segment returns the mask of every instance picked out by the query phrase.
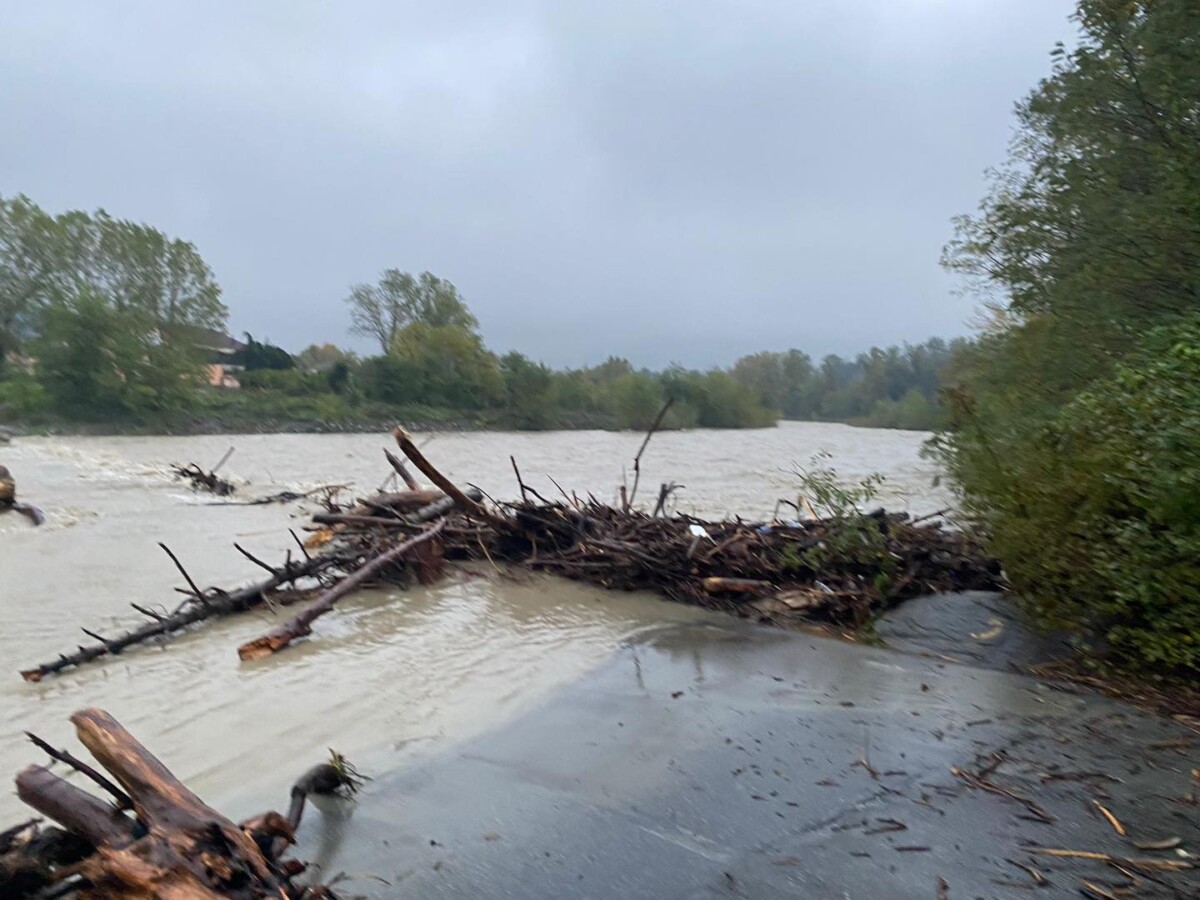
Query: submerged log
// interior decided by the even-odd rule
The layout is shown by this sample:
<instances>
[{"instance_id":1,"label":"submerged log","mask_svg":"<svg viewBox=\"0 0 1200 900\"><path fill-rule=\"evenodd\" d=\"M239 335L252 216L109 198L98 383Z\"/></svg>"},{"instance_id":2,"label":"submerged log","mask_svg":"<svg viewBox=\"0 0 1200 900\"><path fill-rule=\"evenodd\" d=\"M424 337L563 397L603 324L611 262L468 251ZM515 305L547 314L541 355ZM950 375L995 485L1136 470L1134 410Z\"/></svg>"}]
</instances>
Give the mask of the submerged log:
<instances>
[{"instance_id":1,"label":"submerged log","mask_svg":"<svg viewBox=\"0 0 1200 900\"><path fill-rule=\"evenodd\" d=\"M421 544L437 536L446 524L444 518L422 533L377 556L325 592L307 608L287 622L268 633L241 646L238 653L241 660L253 660L268 656L284 648L297 638L311 634L311 622L330 611L338 601L352 592L366 581L390 566L394 565Z\"/></svg>"},{"instance_id":2,"label":"submerged log","mask_svg":"<svg viewBox=\"0 0 1200 900\"><path fill-rule=\"evenodd\" d=\"M204 490L219 496L229 496L235 493L236 489L232 482L222 478L213 471L205 471L197 464L193 462L186 465L173 465L172 470L176 477L190 482L194 490Z\"/></svg>"},{"instance_id":3,"label":"submerged log","mask_svg":"<svg viewBox=\"0 0 1200 900\"><path fill-rule=\"evenodd\" d=\"M196 596L181 609L168 616L153 615L147 624L112 639L105 639L94 645L79 648L75 653L61 655L58 659L21 671L22 677L27 681L40 681L43 677L106 655L119 653L128 647L162 635L166 635L208 618L249 609L262 603L274 591L301 578L313 576L343 563L337 555L316 556L287 565L265 580L231 592L212 591Z\"/></svg>"}]
</instances>

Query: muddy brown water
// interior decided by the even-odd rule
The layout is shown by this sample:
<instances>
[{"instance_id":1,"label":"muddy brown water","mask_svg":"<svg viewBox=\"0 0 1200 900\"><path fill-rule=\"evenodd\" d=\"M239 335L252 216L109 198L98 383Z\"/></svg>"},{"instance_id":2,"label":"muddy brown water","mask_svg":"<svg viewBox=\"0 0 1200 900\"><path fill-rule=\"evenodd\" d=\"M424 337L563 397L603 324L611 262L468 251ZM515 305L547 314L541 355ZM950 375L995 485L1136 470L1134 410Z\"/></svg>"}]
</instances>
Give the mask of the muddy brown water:
<instances>
[{"instance_id":1,"label":"muddy brown water","mask_svg":"<svg viewBox=\"0 0 1200 900\"><path fill-rule=\"evenodd\" d=\"M370 772L402 767L509 721L607 660L625 643L672 624L702 620L710 614L636 594L616 594L549 578L497 577L478 564L430 590L361 592L317 623L313 638L271 659L243 665L235 648L271 623L266 612L222 620L158 646L147 646L34 685L22 682L17 672L88 640L78 628L113 634L139 620L127 602L163 607L178 602L181 579L155 542L169 543L201 584L229 586L255 578L258 571L232 548L234 540L268 560L279 560L293 543L287 529L303 525L307 504L249 507L215 505L170 477L172 462L215 463L230 445L237 449L221 473L238 480L244 497L342 482L364 492L378 487L388 470L380 449L390 443L384 435L258 435L189 437L19 438L0 449L0 461L14 472L21 498L43 507L49 521L39 530L12 514L0 519L0 779L43 757L22 737L27 728L64 747L74 744L67 718L74 709L96 705L110 710L199 793L236 816L283 804L290 781L334 746ZM887 477L880 503L922 514L950 504L946 493L932 484L935 468L918 454L926 434L787 422L776 429L733 432L695 431L657 435L644 457L641 499L651 503L662 480L683 483L678 508L701 515L767 518L779 497L795 492L791 468L824 450L846 480L879 471ZM477 433L422 437L427 454L451 477L503 498L516 493L508 456L516 455L526 479L549 497L557 492L547 475L569 489L611 500L642 438L632 433L564 432L539 434ZM22 808L11 791L0 792L0 823L16 819Z\"/></svg>"}]
</instances>

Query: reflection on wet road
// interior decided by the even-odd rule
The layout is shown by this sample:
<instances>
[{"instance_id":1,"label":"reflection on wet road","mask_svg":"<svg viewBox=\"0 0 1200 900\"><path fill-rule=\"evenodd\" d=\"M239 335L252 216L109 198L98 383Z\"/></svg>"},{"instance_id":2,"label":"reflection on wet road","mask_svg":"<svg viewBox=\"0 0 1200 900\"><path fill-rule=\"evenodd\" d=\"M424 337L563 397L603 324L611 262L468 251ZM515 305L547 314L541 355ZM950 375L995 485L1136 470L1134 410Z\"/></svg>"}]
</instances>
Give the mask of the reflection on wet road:
<instances>
[{"instance_id":1,"label":"reflection on wet road","mask_svg":"<svg viewBox=\"0 0 1200 900\"><path fill-rule=\"evenodd\" d=\"M1038 896L1076 896L1083 879L1115 886L1129 881L1102 863L1039 855L1030 846L1146 857L1133 843L1177 836L1192 850L1200 843L1200 824L1185 800L1199 741L1181 726L1098 697L1063 692L1019 676L725 622L667 628L623 650L610 662L503 729L474 740L446 756L371 785L357 803L337 802L307 824L300 838L327 870L372 873L353 888L371 897L608 898L934 898L944 881L947 897L1021 897L1036 884L1026 865L1050 883ZM1165 876L1189 897L1200 885L1193 871ZM1121 818L1130 835L1123 840L1095 809L1098 802ZM1145 878L1142 897L1159 888Z\"/></svg>"}]
</instances>

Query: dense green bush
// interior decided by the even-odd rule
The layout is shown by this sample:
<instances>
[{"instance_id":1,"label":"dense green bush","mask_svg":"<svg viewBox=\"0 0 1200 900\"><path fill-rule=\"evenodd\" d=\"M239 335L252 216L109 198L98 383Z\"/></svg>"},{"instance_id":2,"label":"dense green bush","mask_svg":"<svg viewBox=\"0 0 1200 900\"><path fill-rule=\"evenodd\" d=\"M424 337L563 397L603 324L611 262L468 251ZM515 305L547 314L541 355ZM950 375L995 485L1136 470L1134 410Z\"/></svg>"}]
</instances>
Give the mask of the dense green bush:
<instances>
[{"instance_id":1,"label":"dense green bush","mask_svg":"<svg viewBox=\"0 0 1200 900\"><path fill-rule=\"evenodd\" d=\"M45 388L33 375L23 370L10 367L0 379L0 411L9 416L20 417L36 416L49 408L50 400Z\"/></svg>"},{"instance_id":2,"label":"dense green bush","mask_svg":"<svg viewBox=\"0 0 1200 900\"><path fill-rule=\"evenodd\" d=\"M326 392L330 391L328 374L321 372L306 372L293 368L259 368L238 373L237 378L242 388L246 390L262 390L277 391L290 396L301 396Z\"/></svg>"},{"instance_id":3,"label":"dense green bush","mask_svg":"<svg viewBox=\"0 0 1200 900\"><path fill-rule=\"evenodd\" d=\"M74 300L51 304L44 313L42 336L35 342L37 376L56 410L90 421L112 416L145 416L180 410L191 400L198 383L199 367L190 348L162 337L152 319L142 312L116 310L100 296L84 288Z\"/></svg>"},{"instance_id":4,"label":"dense green bush","mask_svg":"<svg viewBox=\"0 0 1200 900\"><path fill-rule=\"evenodd\" d=\"M703 373L672 367L661 376L666 395L673 397L678 408L674 410L675 416L681 419L684 427L735 428L767 427L775 424L776 414L763 406L755 392L728 372L716 369Z\"/></svg>"},{"instance_id":5,"label":"dense green bush","mask_svg":"<svg viewBox=\"0 0 1200 900\"><path fill-rule=\"evenodd\" d=\"M986 291L987 329L977 344L960 353L947 378L947 429L934 443L963 492L966 505L992 533L993 548L1039 622L1073 628L1110 661L1164 673L1200 673L1200 504L1200 392L1197 225L1200 221L1200 145L1196 133L1200 77L1200 6L1193 0L1158 0L1154 3L1077 0L1078 40L1054 50L1052 72L1017 108L1019 132L977 215L961 218L945 261Z\"/></svg>"},{"instance_id":6,"label":"dense green bush","mask_svg":"<svg viewBox=\"0 0 1200 900\"><path fill-rule=\"evenodd\" d=\"M1085 635L1094 649L1123 664L1172 671L1200 671L1200 316L1194 315L1150 332L1138 351L1063 407L1054 419L988 438L968 428L941 448L954 473L971 487L966 504L989 524L994 548L1019 595L1038 622L1048 627L1065 627Z\"/></svg>"}]
</instances>

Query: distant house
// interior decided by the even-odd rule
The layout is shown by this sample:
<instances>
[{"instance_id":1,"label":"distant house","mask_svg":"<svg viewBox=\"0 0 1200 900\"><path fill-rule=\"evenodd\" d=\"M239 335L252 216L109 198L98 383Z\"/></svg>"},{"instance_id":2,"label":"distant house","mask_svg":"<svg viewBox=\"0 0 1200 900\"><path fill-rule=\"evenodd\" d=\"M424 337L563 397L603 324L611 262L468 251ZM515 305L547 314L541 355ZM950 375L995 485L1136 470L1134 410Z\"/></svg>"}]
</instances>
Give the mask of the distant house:
<instances>
[{"instance_id":1,"label":"distant house","mask_svg":"<svg viewBox=\"0 0 1200 900\"><path fill-rule=\"evenodd\" d=\"M245 348L246 344L222 332L195 326L183 325L170 326L171 337L189 343L201 351L205 365L205 376L209 386L233 389L241 388L236 373L242 370L242 366L235 361Z\"/></svg>"},{"instance_id":2,"label":"distant house","mask_svg":"<svg viewBox=\"0 0 1200 900\"><path fill-rule=\"evenodd\" d=\"M4 362L6 366L16 369L20 369L27 373L33 373L35 369L36 359L32 357L24 355L14 351L9 351L4 356Z\"/></svg>"},{"instance_id":3,"label":"distant house","mask_svg":"<svg viewBox=\"0 0 1200 900\"><path fill-rule=\"evenodd\" d=\"M229 367L216 363L211 363L205 365L205 377L209 386L231 389L239 389L241 385L233 370L240 367Z\"/></svg>"}]
</instances>

